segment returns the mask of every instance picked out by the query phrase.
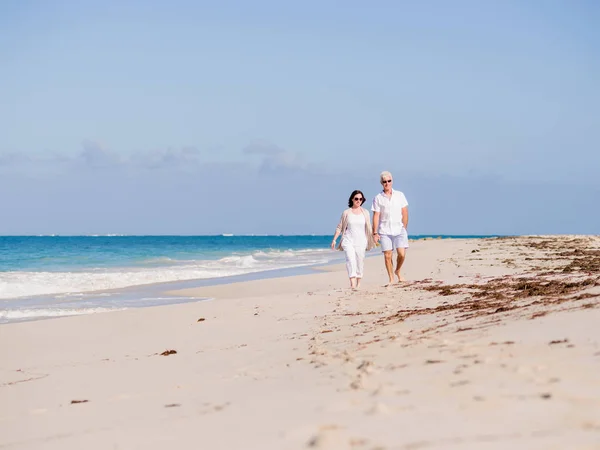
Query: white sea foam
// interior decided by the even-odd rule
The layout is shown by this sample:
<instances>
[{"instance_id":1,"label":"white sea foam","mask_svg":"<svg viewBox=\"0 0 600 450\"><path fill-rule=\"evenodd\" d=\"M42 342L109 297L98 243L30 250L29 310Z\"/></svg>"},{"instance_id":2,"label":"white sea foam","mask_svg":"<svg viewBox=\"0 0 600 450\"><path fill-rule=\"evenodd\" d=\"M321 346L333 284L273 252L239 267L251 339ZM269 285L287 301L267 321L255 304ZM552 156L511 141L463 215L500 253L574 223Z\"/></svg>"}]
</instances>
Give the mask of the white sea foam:
<instances>
[{"instance_id":1,"label":"white sea foam","mask_svg":"<svg viewBox=\"0 0 600 450\"><path fill-rule=\"evenodd\" d=\"M144 264L158 264L156 265L163 264L168 264L179 263L180 261L167 257L158 257L154 258L150 258L146 260L143 261Z\"/></svg>"},{"instance_id":2,"label":"white sea foam","mask_svg":"<svg viewBox=\"0 0 600 450\"><path fill-rule=\"evenodd\" d=\"M339 256L335 252L315 250L303 251L289 251L276 251L256 252L251 255L233 255L217 260L182 261L176 262L167 259L135 268L103 269L98 268L73 272L0 272L0 299L20 298L41 295L72 294L121 288L154 283L215 278L286 268L299 267L325 263Z\"/></svg>"},{"instance_id":3,"label":"white sea foam","mask_svg":"<svg viewBox=\"0 0 600 450\"><path fill-rule=\"evenodd\" d=\"M65 308L61 309L53 308L40 308L24 309L0 310L0 323L10 321L27 320L43 318L56 317L91 314L122 310L127 308L104 308L99 307L95 308Z\"/></svg>"},{"instance_id":4,"label":"white sea foam","mask_svg":"<svg viewBox=\"0 0 600 450\"><path fill-rule=\"evenodd\" d=\"M233 256L222 258L219 262L221 263L230 264L236 267L241 268L250 268L255 266L258 260L253 257L253 255L247 255L245 256Z\"/></svg>"}]
</instances>

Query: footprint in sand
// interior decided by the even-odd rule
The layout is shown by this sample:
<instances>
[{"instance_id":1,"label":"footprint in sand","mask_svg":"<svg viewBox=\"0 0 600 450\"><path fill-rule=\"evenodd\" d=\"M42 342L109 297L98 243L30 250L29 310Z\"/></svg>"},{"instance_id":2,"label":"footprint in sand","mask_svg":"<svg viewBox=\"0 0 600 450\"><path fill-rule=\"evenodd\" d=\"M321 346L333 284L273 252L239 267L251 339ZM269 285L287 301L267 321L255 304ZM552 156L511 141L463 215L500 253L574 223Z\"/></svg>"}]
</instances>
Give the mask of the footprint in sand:
<instances>
[{"instance_id":1,"label":"footprint in sand","mask_svg":"<svg viewBox=\"0 0 600 450\"><path fill-rule=\"evenodd\" d=\"M365 360L361 362L357 368L358 371L364 374L370 374L375 372L376 371L374 365L371 361Z\"/></svg>"},{"instance_id":2,"label":"footprint in sand","mask_svg":"<svg viewBox=\"0 0 600 450\"><path fill-rule=\"evenodd\" d=\"M386 415L391 413L393 411L385 404L380 402L376 402L372 407L368 409L366 413L370 415Z\"/></svg>"},{"instance_id":3,"label":"footprint in sand","mask_svg":"<svg viewBox=\"0 0 600 450\"><path fill-rule=\"evenodd\" d=\"M344 436L342 432L339 429L332 428L328 429L321 429L308 441L307 447L311 448L329 450L350 450L351 448L350 440Z\"/></svg>"},{"instance_id":4,"label":"footprint in sand","mask_svg":"<svg viewBox=\"0 0 600 450\"><path fill-rule=\"evenodd\" d=\"M366 388L366 382L364 378L364 375L359 373L356 378L355 380L350 383L350 388L354 390L357 390Z\"/></svg>"},{"instance_id":5,"label":"footprint in sand","mask_svg":"<svg viewBox=\"0 0 600 450\"><path fill-rule=\"evenodd\" d=\"M219 404L205 403L203 404L203 408L197 411L197 414L202 415L204 415L212 413L221 411L230 405L230 402L224 402L226 403ZM177 405L179 404L174 404Z\"/></svg>"}]
</instances>

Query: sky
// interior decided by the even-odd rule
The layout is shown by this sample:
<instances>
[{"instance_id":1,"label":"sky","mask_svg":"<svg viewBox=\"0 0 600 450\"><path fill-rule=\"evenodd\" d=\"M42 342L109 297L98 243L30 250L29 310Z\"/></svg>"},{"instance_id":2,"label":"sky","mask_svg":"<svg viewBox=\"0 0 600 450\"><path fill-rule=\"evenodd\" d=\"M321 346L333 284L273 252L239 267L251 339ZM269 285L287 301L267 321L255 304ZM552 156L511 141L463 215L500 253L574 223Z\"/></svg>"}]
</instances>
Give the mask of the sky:
<instances>
[{"instance_id":1,"label":"sky","mask_svg":"<svg viewBox=\"0 0 600 450\"><path fill-rule=\"evenodd\" d=\"M410 204L409 234L600 234L600 26L600 3L593 0L537 0L311 1L114 1L11 0L0 3L0 234L253 234L332 234L352 190L361 189L369 200L380 190L379 173L385 169L394 173L394 188L404 192Z\"/></svg>"}]
</instances>

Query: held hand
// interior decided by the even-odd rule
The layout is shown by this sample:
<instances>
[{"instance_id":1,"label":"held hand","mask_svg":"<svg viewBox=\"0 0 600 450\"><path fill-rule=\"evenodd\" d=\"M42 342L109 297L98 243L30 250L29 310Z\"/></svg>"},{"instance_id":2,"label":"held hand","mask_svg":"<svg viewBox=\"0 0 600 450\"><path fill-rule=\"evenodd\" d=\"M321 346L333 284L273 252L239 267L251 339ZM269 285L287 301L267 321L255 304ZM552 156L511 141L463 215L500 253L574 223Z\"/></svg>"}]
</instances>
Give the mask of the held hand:
<instances>
[{"instance_id":1,"label":"held hand","mask_svg":"<svg viewBox=\"0 0 600 450\"><path fill-rule=\"evenodd\" d=\"M331 244L331 249L334 250L335 250L336 241L332 241Z\"/></svg>"},{"instance_id":2,"label":"held hand","mask_svg":"<svg viewBox=\"0 0 600 450\"><path fill-rule=\"evenodd\" d=\"M375 233L377 234L374 234L373 236L375 243L378 243L380 241L380 237L379 234Z\"/></svg>"}]
</instances>

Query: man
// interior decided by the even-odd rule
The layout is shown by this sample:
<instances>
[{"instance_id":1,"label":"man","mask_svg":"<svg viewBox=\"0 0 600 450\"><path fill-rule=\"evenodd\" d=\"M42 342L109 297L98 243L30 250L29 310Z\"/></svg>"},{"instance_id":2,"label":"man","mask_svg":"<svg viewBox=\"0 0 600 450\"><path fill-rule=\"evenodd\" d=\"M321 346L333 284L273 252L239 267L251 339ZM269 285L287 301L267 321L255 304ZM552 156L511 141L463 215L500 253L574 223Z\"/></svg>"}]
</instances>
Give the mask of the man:
<instances>
[{"instance_id":1,"label":"man","mask_svg":"<svg viewBox=\"0 0 600 450\"><path fill-rule=\"evenodd\" d=\"M380 179L383 189L373 200L372 206L373 216L373 235L376 242L380 242L385 261L385 265L388 275L390 284L394 283L394 274L397 276L398 282L406 281L401 274L401 268L404 262L406 254L406 249L409 247L407 230L408 224L408 203L404 194L392 188L393 180L392 174L386 170L380 174ZM396 268L394 271L393 262L393 255L394 249L397 253Z\"/></svg>"}]
</instances>

